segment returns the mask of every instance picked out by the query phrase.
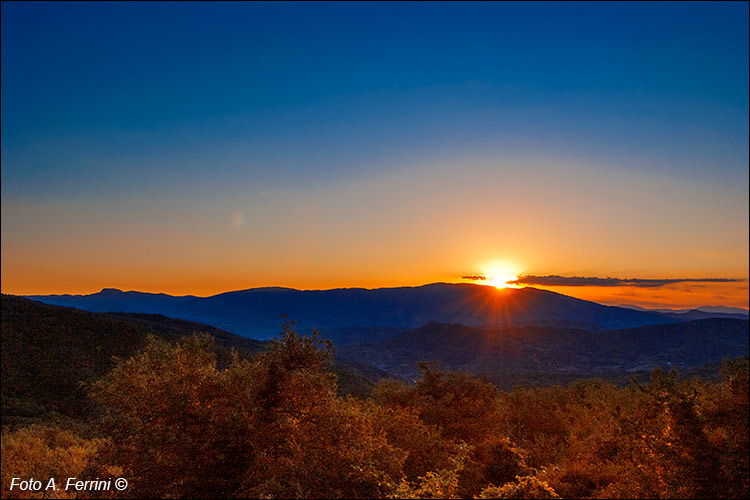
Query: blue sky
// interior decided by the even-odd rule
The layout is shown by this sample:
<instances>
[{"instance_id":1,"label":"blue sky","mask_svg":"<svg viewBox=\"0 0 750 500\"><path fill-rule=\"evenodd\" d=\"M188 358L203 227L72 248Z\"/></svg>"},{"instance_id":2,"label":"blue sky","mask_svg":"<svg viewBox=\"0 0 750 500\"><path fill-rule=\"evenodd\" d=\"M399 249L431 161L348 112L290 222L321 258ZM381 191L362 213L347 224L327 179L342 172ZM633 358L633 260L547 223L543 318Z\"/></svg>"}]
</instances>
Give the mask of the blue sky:
<instances>
[{"instance_id":1,"label":"blue sky","mask_svg":"<svg viewBox=\"0 0 750 500\"><path fill-rule=\"evenodd\" d=\"M607 173L590 185L579 185L581 199L626 175L641 176L644 185L656 179L717 193L704 203L729 198L721 214L731 213L748 200L748 3L587 3L150 3L2 2L2 196L6 221L40 203L59 211L74 204L119 215L135 224L134 205L152 202L159 212L182 210L186 199L208 206L217 198L232 198L222 210L230 214L248 193L285 192L319 198L329 186L361 182L378 175L418 177L426 165L450 163L469 177L482 178L480 163L514 160L584 165ZM530 196L544 187L530 181L518 185ZM3 239L23 242L26 236L3 230ZM275 214L261 211L255 217L274 221ZM73 211L59 224L77 224ZM626 225L623 230L635 238L640 230ZM747 221L746 208L732 227ZM746 272L734 262L722 267Z\"/></svg>"},{"instance_id":2,"label":"blue sky","mask_svg":"<svg viewBox=\"0 0 750 500\"><path fill-rule=\"evenodd\" d=\"M681 169L687 176L709 165L721 176L748 165L748 83L747 4L446 4L158 4L31 4L10 2L3 5L3 129L3 196L40 194L40 175L50 180L44 191L51 196L87 193L91 188L119 191L124 183L135 190L153 174L158 183L178 172L184 183L201 182L205 163L216 162L221 173L236 174L245 151L261 164L248 172L259 182L279 182L268 170L306 182L405 158L462 154L467 151L536 150L601 158L655 157L661 160L656 168ZM132 164L166 163L155 172L151 164L143 172Z\"/></svg>"}]
</instances>

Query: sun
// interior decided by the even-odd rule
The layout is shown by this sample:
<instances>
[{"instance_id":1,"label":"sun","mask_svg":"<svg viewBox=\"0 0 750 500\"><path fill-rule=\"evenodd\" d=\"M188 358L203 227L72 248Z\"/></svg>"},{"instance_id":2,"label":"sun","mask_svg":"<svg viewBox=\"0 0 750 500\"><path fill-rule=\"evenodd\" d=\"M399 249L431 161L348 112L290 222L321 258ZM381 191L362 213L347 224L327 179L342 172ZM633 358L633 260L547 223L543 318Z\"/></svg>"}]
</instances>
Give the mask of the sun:
<instances>
[{"instance_id":1,"label":"sun","mask_svg":"<svg viewBox=\"0 0 750 500\"><path fill-rule=\"evenodd\" d=\"M497 288L520 288L520 286L511 282L518 280L519 271L517 271L518 267L505 263L494 263L483 267L485 279L481 280L483 284L496 287Z\"/></svg>"},{"instance_id":2,"label":"sun","mask_svg":"<svg viewBox=\"0 0 750 500\"><path fill-rule=\"evenodd\" d=\"M493 286L497 288L518 288L518 285L511 283L519 279L517 274L512 274L505 272L500 273L487 274L487 280L485 280L485 284Z\"/></svg>"},{"instance_id":3,"label":"sun","mask_svg":"<svg viewBox=\"0 0 750 500\"><path fill-rule=\"evenodd\" d=\"M488 286L492 286L498 289L513 288L522 288L523 285L516 283L522 274L520 270L519 266L505 262L494 262L479 267L480 273L474 273L462 276L463 279L472 281L477 284Z\"/></svg>"}]
</instances>

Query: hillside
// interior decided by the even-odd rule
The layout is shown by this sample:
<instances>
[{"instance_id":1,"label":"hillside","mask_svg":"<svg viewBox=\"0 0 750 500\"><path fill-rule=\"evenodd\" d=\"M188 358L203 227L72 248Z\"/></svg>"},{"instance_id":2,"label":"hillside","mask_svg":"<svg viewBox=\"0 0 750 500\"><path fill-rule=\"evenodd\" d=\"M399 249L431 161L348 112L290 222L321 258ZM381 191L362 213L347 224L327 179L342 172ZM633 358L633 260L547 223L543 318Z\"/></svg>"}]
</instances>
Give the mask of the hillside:
<instances>
[{"instance_id":1,"label":"hillside","mask_svg":"<svg viewBox=\"0 0 750 500\"><path fill-rule=\"evenodd\" d=\"M550 380L561 381L590 376L619 376L640 372L648 372L657 367L667 369L674 367L681 371L720 361L726 357L748 356L748 321L736 319L703 319L684 323L657 325L598 333L582 330L532 326L512 328L478 327L433 322L377 343L343 346L340 354L351 359L370 364L408 380L418 377L418 361L437 361L445 367L504 380L512 374L516 380Z\"/></svg>"},{"instance_id":2,"label":"hillside","mask_svg":"<svg viewBox=\"0 0 750 500\"><path fill-rule=\"evenodd\" d=\"M1 334L2 350L2 415L4 423L23 421L30 418L60 414L71 417L85 416L90 408L83 383L91 382L105 375L113 366L113 357L129 357L144 347L149 333L169 341L189 336L196 332L210 335L215 341L219 363L226 366L232 349L244 358L266 349L266 343L244 338L207 325L150 314L114 313L93 313L72 308L48 305L20 297L3 294L1 302L2 314ZM368 393L373 384L370 380L382 377L382 373L354 362L342 360L334 367L342 393L363 395Z\"/></svg>"},{"instance_id":3,"label":"hillside","mask_svg":"<svg viewBox=\"0 0 750 500\"><path fill-rule=\"evenodd\" d=\"M201 332L214 336L221 356L226 357L231 347L245 355L264 350L263 343L235 336L205 325L183 321L174 321L162 316L136 315L108 315L49 305L14 296L2 295L2 412L4 420L8 417L31 417L51 412L71 416L85 415L89 408L82 383L94 381L107 373L113 365L113 357L129 357L144 346L149 333L171 340Z\"/></svg>"}]
</instances>

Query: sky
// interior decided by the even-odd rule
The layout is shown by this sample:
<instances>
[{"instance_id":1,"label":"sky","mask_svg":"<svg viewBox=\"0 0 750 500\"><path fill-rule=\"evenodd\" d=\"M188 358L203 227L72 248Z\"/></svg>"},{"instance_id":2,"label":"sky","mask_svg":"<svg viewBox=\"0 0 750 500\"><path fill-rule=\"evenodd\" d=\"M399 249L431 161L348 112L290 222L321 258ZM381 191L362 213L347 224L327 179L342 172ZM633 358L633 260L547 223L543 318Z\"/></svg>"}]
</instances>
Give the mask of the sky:
<instances>
[{"instance_id":1,"label":"sky","mask_svg":"<svg viewBox=\"0 0 750 500\"><path fill-rule=\"evenodd\" d=\"M106 287L175 294L206 295L261 286L307 288L411 286L434 282L472 282L463 276L489 274L527 277L528 284L603 303L664 307L720 305L748 308L749 215L748 138L748 2L587 3L187 3L5 2L1 4L2 293L20 294L92 293ZM582 278L615 278L616 282L586 281Z\"/></svg>"}]
</instances>

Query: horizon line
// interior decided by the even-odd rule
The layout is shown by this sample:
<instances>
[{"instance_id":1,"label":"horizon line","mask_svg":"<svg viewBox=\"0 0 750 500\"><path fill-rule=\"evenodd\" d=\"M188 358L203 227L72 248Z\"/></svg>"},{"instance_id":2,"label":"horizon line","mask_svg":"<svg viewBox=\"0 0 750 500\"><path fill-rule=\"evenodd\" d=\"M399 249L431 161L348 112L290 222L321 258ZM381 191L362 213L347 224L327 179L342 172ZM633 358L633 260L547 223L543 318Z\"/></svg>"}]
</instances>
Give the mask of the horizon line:
<instances>
[{"instance_id":1,"label":"horizon line","mask_svg":"<svg viewBox=\"0 0 750 500\"><path fill-rule=\"evenodd\" d=\"M311 288L303 289L285 286L263 286L240 289L228 290L217 293L205 295L186 294L182 295L175 295L168 293L137 290L125 290L114 287L103 287L98 291L87 293L29 294L0 292L4 295L12 295L26 298L41 297L85 297L95 295L107 291L114 291L122 293L137 293L153 295L162 295L177 298L209 298L231 293L259 291L264 290L282 290L300 292L324 292L342 290L361 290L370 291L412 288L419 288L437 285L466 285L476 287L484 287L493 288L497 291L532 289L546 292L555 293L590 302L594 302L605 306L627 308L631 306L647 310L696 310L702 307L722 307L750 312L750 307L727 306L722 304L704 304L693 307L687 306L661 307L657 306L646 307L633 303L629 304L624 302L608 304L604 302L580 298L540 287L525 285L509 287L496 287L492 285L466 282L453 282L439 281L417 285L387 286L370 288L353 286L349 287L339 287L315 289ZM749 281L745 278L732 281ZM581 288L574 285L572 288Z\"/></svg>"}]
</instances>

